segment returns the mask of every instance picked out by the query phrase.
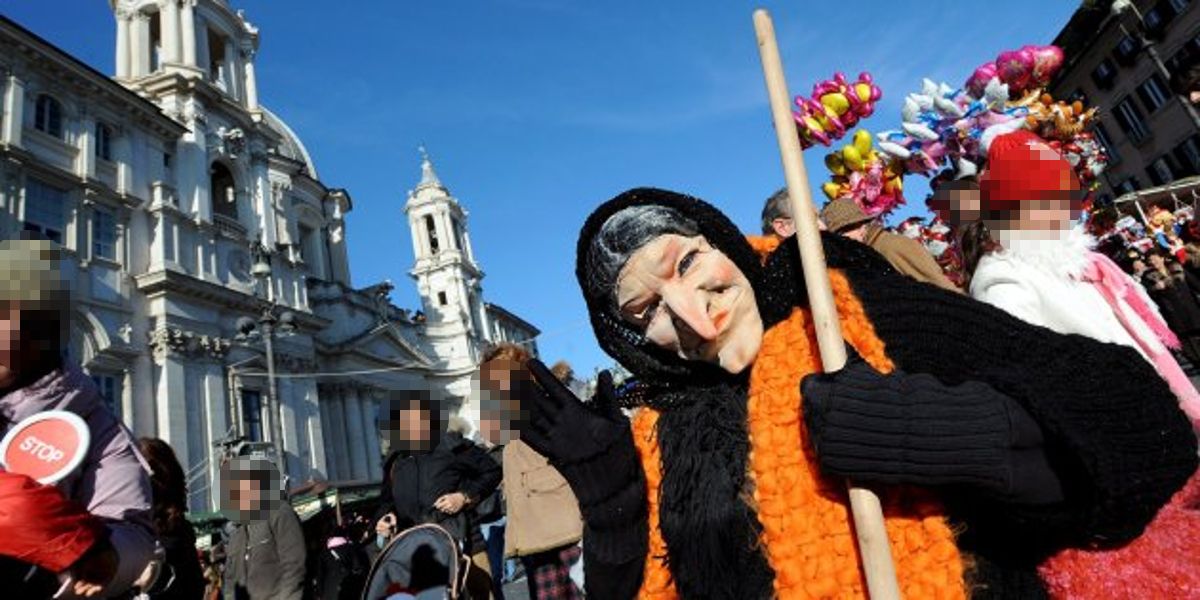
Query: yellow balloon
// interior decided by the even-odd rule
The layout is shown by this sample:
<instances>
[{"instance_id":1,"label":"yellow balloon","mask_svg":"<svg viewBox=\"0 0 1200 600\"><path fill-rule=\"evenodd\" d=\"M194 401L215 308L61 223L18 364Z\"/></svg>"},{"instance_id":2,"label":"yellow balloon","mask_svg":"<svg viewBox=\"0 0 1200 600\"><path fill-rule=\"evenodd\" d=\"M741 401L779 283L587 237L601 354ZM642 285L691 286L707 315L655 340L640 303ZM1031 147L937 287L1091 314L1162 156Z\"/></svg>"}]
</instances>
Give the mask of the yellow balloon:
<instances>
[{"instance_id":1,"label":"yellow balloon","mask_svg":"<svg viewBox=\"0 0 1200 600\"><path fill-rule=\"evenodd\" d=\"M853 145L861 156L867 156L872 150L872 138L870 133L864 129L860 129L855 132L853 140Z\"/></svg>"},{"instance_id":2,"label":"yellow balloon","mask_svg":"<svg viewBox=\"0 0 1200 600\"><path fill-rule=\"evenodd\" d=\"M838 116L844 114L849 108L849 101L844 94L837 92L823 95L820 100L824 106Z\"/></svg>"},{"instance_id":3,"label":"yellow balloon","mask_svg":"<svg viewBox=\"0 0 1200 600\"><path fill-rule=\"evenodd\" d=\"M841 185L831 182L827 182L822 185L822 190L830 200L836 199L840 195L841 189Z\"/></svg>"},{"instance_id":4,"label":"yellow balloon","mask_svg":"<svg viewBox=\"0 0 1200 600\"><path fill-rule=\"evenodd\" d=\"M868 84L862 83L854 84L854 88L860 100L865 102L869 100L871 96L871 88Z\"/></svg>"},{"instance_id":5,"label":"yellow balloon","mask_svg":"<svg viewBox=\"0 0 1200 600\"><path fill-rule=\"evenodd\" d=\"M859 171L863 170L864 165L862 156L854 146L845 146L842 151L842 158L845 165L854 171Z\"/></svg>"},{"instance_id":6,"label":"yellow balloon","mask_svg":"<svg viewBox=\"0 0 1200 600\"><path fill-rule=\"evenodd\" d=\"M846 171L841 155L834 153L826 155L825 162L826 167L835 175L845 175Z\"/></svg>"}]
</instances>

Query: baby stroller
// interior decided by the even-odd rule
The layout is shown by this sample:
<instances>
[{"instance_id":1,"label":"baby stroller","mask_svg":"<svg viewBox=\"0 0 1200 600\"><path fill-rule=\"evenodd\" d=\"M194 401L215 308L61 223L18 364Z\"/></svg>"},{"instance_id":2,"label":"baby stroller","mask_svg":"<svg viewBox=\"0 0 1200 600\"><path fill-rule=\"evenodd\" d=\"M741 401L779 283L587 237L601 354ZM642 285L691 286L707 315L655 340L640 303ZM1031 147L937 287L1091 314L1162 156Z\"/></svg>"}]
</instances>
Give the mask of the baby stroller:
<instances>
[{"instance_id":1,"label":"baby stroller","mask_svg":"<svg viewBox=\"0 0 1200 600\"><path fill-rule=\"evenodd\" d=\"M362 600L470 600L465 588L467 575L472 565L453 536L446 529L434 524L422 524L403 530L384 548L370 569Z\"/></svg>"}]
</instances>

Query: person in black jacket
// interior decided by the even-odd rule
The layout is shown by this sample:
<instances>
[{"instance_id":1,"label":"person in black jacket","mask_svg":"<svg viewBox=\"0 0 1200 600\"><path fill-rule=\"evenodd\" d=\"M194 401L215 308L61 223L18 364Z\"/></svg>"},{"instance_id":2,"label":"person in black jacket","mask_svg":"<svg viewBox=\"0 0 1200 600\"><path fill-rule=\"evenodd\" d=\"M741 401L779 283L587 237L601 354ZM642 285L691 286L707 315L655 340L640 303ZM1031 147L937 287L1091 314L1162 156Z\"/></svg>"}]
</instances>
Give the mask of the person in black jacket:
<instances>
[{"instance_id":1,"label":"person in black jacket","mask_svg":"<svg viewBox=\"0 0 1200 600\"><path fill-rule=\"evenodd\" d=\"M758 256L730 220L706 202L664 190L635 188L604 204L589 217L579 238L576 272L600 346L639 379L639 389L617 399L610 376L601 372L595 398L583 404L538 361L527 363L542 389L529 389L530 416L520 438L551 460L575 491L585 520L584 553L588 597L604 599L675 593L686 599L864 595L844 483L872 486L881 496L902 592L907 597L1046 598L1045 559L1065 548L1114 548L1136 539L1197 469L1197 440L1169 388L1132 349L1028 325L996 308L901 276L862 244L829 235L821 236L851 359L841 371L822 375L797 248L789 239L765 257ZM1123 593L1130 584L1093 568L1088 578L1106 578ZM1185 565L1192 549L1158 560ZM631 425L617 404L638 408Z\"/></svg>"},{"instance_id":2,"label":"person in black jacket","mask_svg":"<svg viewBox=\"0 0 1200 600\"><path fill-rule=\"evenodd\" d=\"M300 600L304 597L307 551L300 520L291 505L283 499L279 473L271 462L260 458L238 457L226 464L221 471L225 504L224 510L231 513L234 529L229 538L224 575L223 595L225 600Z\"/></svg>"},{"instance_id":3,"label":"person in black jacket","mask_svg":"<svg viewBox=\"0 0 1200 600\"><path fill-rule=\"evenodd\" d=\"M156 438L142 438L138 440L138 449L146 459L152 471L151 480L153 499L154 522L159 541L165 551L165 560L155 585L146 593L152 600L199 600L203 595L205 584L197 553L195 531L185 516L187 508L187 494L185 474L172 449L166 442Z\"/></svg>"},{"instance_id":4,"label":"person in black jacket","mask_svg":"<svg viewBox=\"0 0 1200 600\"><path fill-rule=\"evenodd\" d=\"M426 392L416 392L389 400L385 427L392 448L384 464L380 507L384 513L379 519L376 530L387 536L417 524L433 523L443 527L462 544L474 563L473 573L479 573L483 577L472 577L467 583L473 598L490 598L491 580L485 542L471 508L496 490L502 478L501 467L480 448L456 431L447 430L442 424L445 420Z\"/></svg>"}]
</instances>

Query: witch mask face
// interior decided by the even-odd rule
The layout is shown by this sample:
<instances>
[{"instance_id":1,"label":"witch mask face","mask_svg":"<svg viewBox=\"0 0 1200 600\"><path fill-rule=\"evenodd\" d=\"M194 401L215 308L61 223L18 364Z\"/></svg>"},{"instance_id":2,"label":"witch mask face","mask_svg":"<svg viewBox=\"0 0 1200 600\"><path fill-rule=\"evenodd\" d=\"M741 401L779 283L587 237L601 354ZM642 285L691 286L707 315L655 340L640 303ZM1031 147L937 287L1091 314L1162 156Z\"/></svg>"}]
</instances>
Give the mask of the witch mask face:
<instances>
[{"instance_id":1,"label":"witch mask face","mask_svg":"<svg viewBox=\"0 0 1200 600\"><path fill-rule=\"evenodd\" d=\"M764 328L751 284L742 271L722 252L712 247L704 237L664 234L653 239L634 252L621 270L617 279L617 303L621 316L645 335L649 341L688 360L712 363L731 373L738 374L752 363L761 345Z\"/></svg>"}]
</instances>

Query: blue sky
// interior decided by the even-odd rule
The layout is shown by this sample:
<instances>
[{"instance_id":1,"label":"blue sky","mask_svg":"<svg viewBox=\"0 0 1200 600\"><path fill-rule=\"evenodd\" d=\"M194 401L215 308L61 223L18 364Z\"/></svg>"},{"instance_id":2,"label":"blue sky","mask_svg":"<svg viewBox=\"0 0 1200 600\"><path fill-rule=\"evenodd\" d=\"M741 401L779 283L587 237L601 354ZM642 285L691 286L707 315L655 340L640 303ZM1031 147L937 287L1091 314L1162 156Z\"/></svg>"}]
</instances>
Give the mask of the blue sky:
<instances>
[{"instance_id":1,"label":"blue sky","mask_svg":"<svg viewBox=\"0 0 1200 600\"><path fill-rule=\"evenodd\" d=\"M469 211L470 234L484 271L485 297L525 317L545 332L539 346L547 360L567 358L581 374L612 362L596 347L573 273L575 240L585 218L597 204L627 188L646 184L690 193L717 204L747 231L757 230L762 202L783 180L759 65L750 12L761 5L772 11L792 94L809 94L813 84L840 69L852 77L867 69L885 93L875 116L863 123L874 132L898 125L900 101L926 77L959 85L977 65L1025 43L1049 43L1079 4L1073 0L984 2L932 1L791 2L582 0L357 0L349 3L312 0L231 0L262 32L257 68L261 101L288 122L306 144L326 185L348 188L356 204L347 222L352 274L356 287L390 279L398 285L393 298L400 306L419 306L407 273L413 257L402 203L419 178L418 145L424 142L444 183ZM113 73L115 25L106 0L8 0L0 4L1 12L106 73ZM919 176L906 180L909 207L898 218L921 211L927 187ZM805 153L814 193L825 177L822 148Z\"/></svg>"}]
</instances>

